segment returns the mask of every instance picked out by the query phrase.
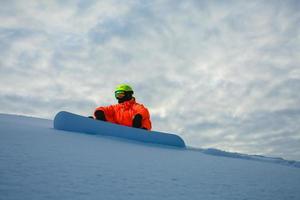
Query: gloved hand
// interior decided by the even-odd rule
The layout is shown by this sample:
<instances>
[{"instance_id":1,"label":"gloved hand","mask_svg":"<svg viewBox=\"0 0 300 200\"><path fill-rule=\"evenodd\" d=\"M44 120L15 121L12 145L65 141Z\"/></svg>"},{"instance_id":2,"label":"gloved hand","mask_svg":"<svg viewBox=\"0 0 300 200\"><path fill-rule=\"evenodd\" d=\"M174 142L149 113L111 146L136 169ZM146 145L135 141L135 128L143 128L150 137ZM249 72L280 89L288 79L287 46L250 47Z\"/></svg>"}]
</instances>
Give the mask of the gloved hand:
<instances>
[{"instance_id":1,"label":"gloved hand","mask_svg":"<svg viewBox=\"0 0 300 200\"><path fill-rule=\"evenodd\" d=\"M98 110L95 112L95 116L97 120L107 121L105 115L104 111L100 110Z\"/></svg>"},{"instance_id":2,"label":"gloved hand","mask_svg":"<svg viewBox=\"0 0 300 200\"><path fill-rule=\"evenodd\" d=\"M140 114L136 114L133 119L132 123L132 127L138 128L142 128L142 115Z\"/></svg>"}]
</instances>

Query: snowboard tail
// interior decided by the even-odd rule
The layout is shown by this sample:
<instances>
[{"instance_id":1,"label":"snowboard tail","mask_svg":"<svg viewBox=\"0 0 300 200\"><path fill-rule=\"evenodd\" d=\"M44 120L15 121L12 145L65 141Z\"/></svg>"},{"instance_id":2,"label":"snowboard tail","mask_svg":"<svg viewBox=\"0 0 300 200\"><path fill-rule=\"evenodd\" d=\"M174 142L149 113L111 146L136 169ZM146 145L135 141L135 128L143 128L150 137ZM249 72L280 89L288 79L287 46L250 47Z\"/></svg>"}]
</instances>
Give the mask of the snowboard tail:
<instances>
[{"instance_id":1,"label":"snowboard tail","mask_svg":"<svg viewBox=\"0 0 300 200\"><path fill-rule=\"evenodd\" d=\"M141 129L124 126L102 121L91 119L90 118L78 115L66 111L62 111L57 113L54 119L54 128L60 130L86 133L90 134L111 136L116 137L138 141L140 142L156 144L172 146L176 147L185 148L185 143L182 138L177 135L173 134L154 131L149 131Z\"/></svg>"}]
</instances>

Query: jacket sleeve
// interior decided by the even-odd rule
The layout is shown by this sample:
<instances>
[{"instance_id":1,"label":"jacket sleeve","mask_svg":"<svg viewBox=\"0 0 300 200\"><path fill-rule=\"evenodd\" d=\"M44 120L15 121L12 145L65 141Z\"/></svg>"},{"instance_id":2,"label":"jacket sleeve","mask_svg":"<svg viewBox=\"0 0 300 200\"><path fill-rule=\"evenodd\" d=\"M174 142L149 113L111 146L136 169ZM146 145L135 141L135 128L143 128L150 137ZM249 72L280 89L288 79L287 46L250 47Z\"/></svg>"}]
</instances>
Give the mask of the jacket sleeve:
<instances>
[{"instance_id":1,"label":"jacket sleeve","mask_svg":"<svg viewBox=\"0 0 300 200\"><path fill-rule=\"evenodd\" d=\"M104 113L107 121L115 123L113 122L115 122L114 117L114 112L115 114L114 107L112 105L110 106L104 106L98 107L95 109L94 116L95 118L95 112L99 110L102 110Z\"/></svg>"},{"instance_id":2,"label":"jacket sleeve","mask_svg":"<svg viewBox=\"0 0 300 200\"><path fill-rule=\"evenodd\" d=\"M138 114L141 114L143 119L142 120L142 127L148 129L146 130L151 130L152 126L151 124L150 115L148 109L143 106L140 106L138 110Z\"/></svg>"}]
</instances>

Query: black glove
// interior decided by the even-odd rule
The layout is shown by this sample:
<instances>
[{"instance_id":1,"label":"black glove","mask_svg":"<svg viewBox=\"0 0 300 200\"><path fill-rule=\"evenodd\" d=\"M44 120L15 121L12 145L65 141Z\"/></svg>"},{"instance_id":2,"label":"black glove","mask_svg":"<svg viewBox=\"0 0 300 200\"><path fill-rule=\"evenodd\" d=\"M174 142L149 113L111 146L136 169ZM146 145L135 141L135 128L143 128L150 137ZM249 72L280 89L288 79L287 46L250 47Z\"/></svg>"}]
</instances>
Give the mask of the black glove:
<instances>
[{"instance_id":1,"label":"black glove","mask_svg":"<svg viewBox=\"0 0 300 200\"><path fill-rule=\"evenodd\" d=\"M142 125L142 115L140 114L136 114L133 119L132 123L132 127L139 128L143 128L141 127Z\"/></svg>"},{"instance_id":2,"label":"black glove","mask_svg":"<svg viewBox=\"0 0 300 200\"><path fill-rule=\"evenodd\" d=\"M98 110L95 112L95 116L97 120L107 121L105 115L104 111L100 110Z\"/></svg>"}]
</instances>

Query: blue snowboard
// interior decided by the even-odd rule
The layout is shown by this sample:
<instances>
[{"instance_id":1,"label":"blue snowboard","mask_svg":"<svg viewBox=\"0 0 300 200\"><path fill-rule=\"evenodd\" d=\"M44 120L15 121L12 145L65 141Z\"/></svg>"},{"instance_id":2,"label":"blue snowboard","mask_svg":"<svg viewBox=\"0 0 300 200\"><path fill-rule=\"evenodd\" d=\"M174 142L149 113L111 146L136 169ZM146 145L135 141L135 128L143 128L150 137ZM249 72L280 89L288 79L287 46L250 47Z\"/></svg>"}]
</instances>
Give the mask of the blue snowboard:
<instances>
[{"instance_id":1,"label":"blue snowboard","mask_svg":"<svg viewBox=\"0 0 300 200\"><path fill-rule=\"evenodd\" d=\"M149 131L141 129L128 127L106 122L100 121L74 114L69 112L61 111L55 116L54 121L54 128L60 130L76 132L81 132L90 134L111 136L138 141L141 142L156 144L172 146L183 148L185 148L185 144L182 138L176 135L172 134L153 131Z\"/></svg>"}]
</instances>

